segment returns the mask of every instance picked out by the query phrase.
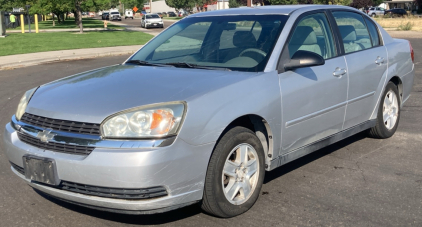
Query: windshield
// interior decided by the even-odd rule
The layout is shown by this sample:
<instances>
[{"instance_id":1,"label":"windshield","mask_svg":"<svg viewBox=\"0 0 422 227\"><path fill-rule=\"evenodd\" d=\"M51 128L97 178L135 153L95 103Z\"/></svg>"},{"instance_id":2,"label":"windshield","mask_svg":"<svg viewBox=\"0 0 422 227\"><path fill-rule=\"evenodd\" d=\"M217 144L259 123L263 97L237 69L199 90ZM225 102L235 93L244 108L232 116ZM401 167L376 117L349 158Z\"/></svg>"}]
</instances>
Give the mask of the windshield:
<instances>
[{"instance_id":1,"label":"windshield","mask_svg":"<svg viewBox=\"0 0 422 227\"><path fill-rule=\"evenodd\" d=\"M146 15L147 20L148 19L155 18L161 18L156 14L152 14L150 15Z\"/></svg>"},{"instance_id":2,"label":"windshield","mask_svg":"<svg viewBox=\"0 0 422 227\"><path fill-rule=\"evenodd\" d=\"M130 59L145 62L159 64L173 64L177 67L181 63L186 63L193 65L221 68L242 71L263 71L278 37L287 19L287 16L281 15L245 15L239 16L194 17L185 19L178 22L163 32L145 46Z\"/></svg>"},{"instance_id":3,"label":"windshield","mask_svg":"<svg viewBox=\"0 0 422 227\"><path fill-rule=\"evenodd\" d=\"M121 14L118 12L113 12L110 14Z\"/></svg>"}]
</instances>

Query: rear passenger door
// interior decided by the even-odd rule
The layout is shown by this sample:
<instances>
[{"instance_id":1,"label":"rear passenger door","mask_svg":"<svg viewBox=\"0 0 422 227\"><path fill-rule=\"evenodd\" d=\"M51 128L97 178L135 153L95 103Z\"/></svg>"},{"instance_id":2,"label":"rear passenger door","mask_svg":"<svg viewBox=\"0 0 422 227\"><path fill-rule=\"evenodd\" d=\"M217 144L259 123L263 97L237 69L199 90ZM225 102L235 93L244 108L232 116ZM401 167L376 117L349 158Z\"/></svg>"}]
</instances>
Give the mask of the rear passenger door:
<instances>
[{"instance_id":1,"label":"rear passenger door","mask_svg":"<svg viewBox=\"0 0 422 227\"><path fill-rule=\"evenodd\" d=\"M376 94L381 79L387 68L387 53L385 47L381 45L381 42L378 30L372 20L358 13L347 11L333 11L332 13L337 24L344 51L349 79L348 93L347 98L347 109L343 129L345 129L367 121L371 116L378 98L379 94Z\"/></svg>"},{"instance_id":2,"label":"rear passenger door","mask_svg":"<svg viewBox=\"0 0 422 227\"><path fill-rule=\"evenodd\" d=\"M347 84L346 64L343 56L339 56L337 51L338 49L328 18L325 12L315 12L317 13L307 14L299 18L291 30L291 34L286 46L283 51L281 59L281 64L289 61L296 51L300 50L312 52L322 56L325 60L325 64L320 66L307 67L289 70L279 74L279 80L282 96L282 149L281 154L290 152L296 149L310 144L331 135L339 132L342 128L346 106Z\"/></svg>"}]
</instances>

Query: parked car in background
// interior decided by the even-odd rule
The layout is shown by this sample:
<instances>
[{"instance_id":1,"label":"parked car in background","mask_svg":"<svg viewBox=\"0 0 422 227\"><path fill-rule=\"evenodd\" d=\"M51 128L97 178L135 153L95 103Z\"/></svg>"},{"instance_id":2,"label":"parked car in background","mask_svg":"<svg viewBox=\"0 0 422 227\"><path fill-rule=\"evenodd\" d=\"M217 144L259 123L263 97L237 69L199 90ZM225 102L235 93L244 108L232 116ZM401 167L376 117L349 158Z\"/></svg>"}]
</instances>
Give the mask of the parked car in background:
<instances>
[{"instance_id":1,"label":"parked car in background","mask_svg":"<svg viewBox=\"0 0 422 227\"><path fill-rule=\"evenodd\" d=\"M167 13L168 17L177 17L176 13L171 11Z\"/></svg>"},{"instance_id":2,"label":"parked car in background","mask_svg":"<svg viewBox=\"0 0 422 227\"><path fill-rule=\"evenodd\" d=\"M379 16L381 16L385 14L385 9L381 7L371 7L367 10L367 14L372 17Z\"/></svg>"},{"instance_id":3,"label":"parked car in background","mask_svg":"<svg viewBox=\"0 0 422 227\"><path fill-rule=\"evenodd\" d=\"M163 17L167 17L167 12L162 12Z\"/></svg>"},{"instance_id":4,"label":"parked car in background","mask_svg":"<svg viewBox=\"0 0 422 227\"><path fill-rule=\"evenodd\" d=\"M402 39L394 39L379 25L366 14L350 7L331 5L288 5L229 9L194 14L177 22L151 40L122 64L108 66L67 77L30 89L24 93L13 116L3 132L3 152L10 163L13 173L33 187L36 191L67 202L99 210L129 214L149 214L163 212L198 203L204 211L218 217L232 217L248 211L259 198L266 173L324 147L361 132L379 139L386 139L394 135L399 124L401 109L410 96L414 78L414 53L409 41ZM368 140L368 149L383 149L386 145L394 146L397 139L385 142ZM269 201L268 197L260 205L264 210L278 209L283 199ZM153 20L161 20L157 14L147 14L143 20L148 25ZM347 184L346 196L360 195ZM297 198L322 200L327 198L308 198L298 191ZM332 173L318 179L328 182ZM27 205L26 210L38 208ZM338 146L348 145L352 139ZM9 196L2 190L3 198Z\"/></svg>"},{"instance_id":5,"label":"parked car in background","mask_svg":"<svg viewBox=\"0 0 422 227\"><path fill-rule=\"evenodd\" d=\"M384 16L385 15L389 15L391 17L401 16L402 17L407 16L407 14L406 10L400 8L396 8L396 9L385 10Z\"/></svg>"},{"instance_id":6,"label":"parked car in background","mask_svg":"<svg viewBox=\"0 0 422 227\"><path fill-rule=\"evenodd\" d=\"M101 16L102 16L102 20L108 20L109 18L109 12L107 11L108 12L103 12Z\"/></svg>"},{"instance_id":7,"label":"parked car in background","mask_svg":"<svg viewBox=\"0 0 422 227\"><path fill-rule=\"evenodd\" d=\"M162 13L157 13L161 19L162 17L163 19L163 17Z\"/></svg>"},{"instance_id":8,"label":"parked car in background","mask_svg":"<svg viewBox=\"0 0 422 227\"><path fill-rule=\"evenodd\" d=\"M163 28L164 27L162 18L157 14L146 14L142 16L141 21L141 27L148 29L148 28L157 27Z\"/></svg>"},{"instance_id":9,"label":"parked car in background","mask_svg":"<svg viewBox=\"0 0 422 227\"><path fill-rule=\"evenodd\" d=\"M129 18L133 19L133 11L131 10L126 10L125 13L125 19Z\"/></svg>"},{"instance_id":10,"label":"parked car in background","mask_svg":"<svg viewBox=\"0 0 422 227\"><path fill-rule=\"evenodd\" d=\"M147 14L147 12L143 10L141 12L142 16L143 15Z\"/></svg>"},{"instance_id":11,"label":"parked car in background","mask_svg":"<svg viewBox=\"0 0 422 227\"><path fill-rule=\"evenodd\" d=\"M109 15L109 20L111 21L116 20L121 21L121 16L119 12L111 12Z\"/></svg>"}]
</instances>

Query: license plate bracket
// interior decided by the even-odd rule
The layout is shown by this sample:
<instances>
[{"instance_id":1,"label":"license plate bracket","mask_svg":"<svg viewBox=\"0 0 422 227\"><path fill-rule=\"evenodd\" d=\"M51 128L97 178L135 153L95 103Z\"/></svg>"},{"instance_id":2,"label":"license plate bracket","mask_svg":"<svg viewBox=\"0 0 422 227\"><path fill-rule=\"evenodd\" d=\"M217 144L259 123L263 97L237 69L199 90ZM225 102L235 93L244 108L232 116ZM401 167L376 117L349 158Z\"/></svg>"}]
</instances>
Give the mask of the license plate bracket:
<instances>
[{"instance_id":1,"label":"license plate bracket","mask_svg":"<svg viewBox=\"0 0 422 227\"><path fill-rule=\"evenodd\" d=\"M56 163L54 159L42 157L31 155L23 155L23 163L25 174L26 179L36 182L42 183L44 184L56 186L60 184L60 180L59 180L56 167Z\"/></svg>"}]
</instances>

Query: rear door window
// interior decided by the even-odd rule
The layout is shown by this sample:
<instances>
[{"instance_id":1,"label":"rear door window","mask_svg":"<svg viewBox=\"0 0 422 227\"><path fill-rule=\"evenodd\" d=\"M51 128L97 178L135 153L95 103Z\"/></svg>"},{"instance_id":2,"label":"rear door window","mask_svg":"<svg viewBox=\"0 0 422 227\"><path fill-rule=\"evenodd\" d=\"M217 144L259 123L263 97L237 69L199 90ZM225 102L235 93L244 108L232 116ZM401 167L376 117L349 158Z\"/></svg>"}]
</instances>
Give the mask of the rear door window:
<instances>
[{"instance_id":1,"label":"rear door window","mask_svg":"<svg viewBox=\"0 0 422 227\"><path fill-rule=\"evenodd\" d=\"M371 39L365 22L362 15L355 13L343 11L334 11L333 14L334 17L339 29L343 43L345 53L349 53L367 49L372 47Z\"/></svg>"}]
</instances>

